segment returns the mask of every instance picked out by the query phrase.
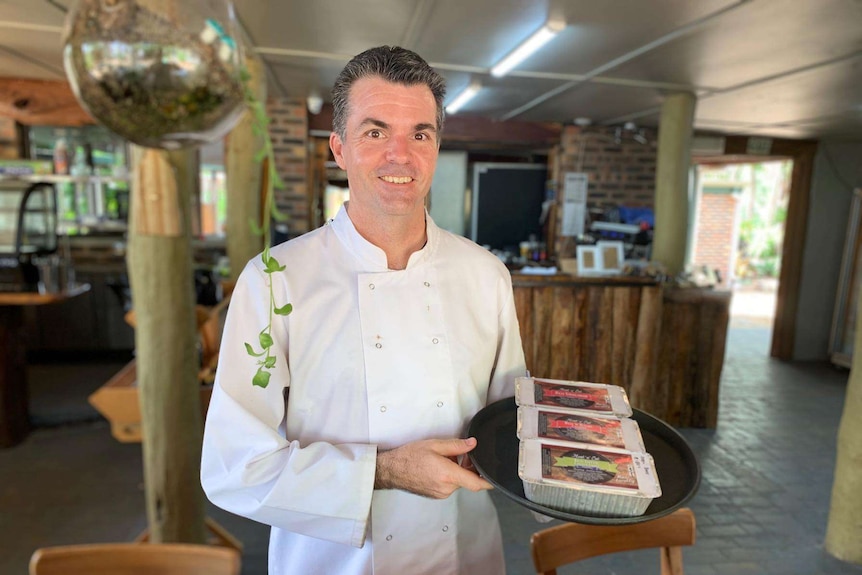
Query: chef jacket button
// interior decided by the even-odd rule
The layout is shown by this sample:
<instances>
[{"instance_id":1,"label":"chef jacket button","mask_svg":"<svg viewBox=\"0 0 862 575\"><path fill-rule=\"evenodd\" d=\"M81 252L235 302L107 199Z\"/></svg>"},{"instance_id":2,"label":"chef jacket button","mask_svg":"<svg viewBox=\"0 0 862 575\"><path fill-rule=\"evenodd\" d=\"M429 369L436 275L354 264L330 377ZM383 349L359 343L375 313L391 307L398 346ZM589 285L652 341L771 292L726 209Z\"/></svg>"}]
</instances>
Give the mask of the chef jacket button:
<instances>
[{"instance_id":1,"label":"chef jacket button","mask_svg":"<svg viewBox=\"0 0 862 575\"><path fill-rule=\"evenodd\" d=\"M386 412L387 409L385 405L381 405L383 406L380 406L380 411L382 412Z\"/></svg>"},{"instance_id":2,"label":"chef jacket button","mask_svg":"<svg viewBox=\"0 0 862 575\"><path fill-rule=\"evenodd\" d=\"M432 341L433 345L434 344L440 343L439 342L438 338L433 338Z\"/></svg>"},{"instance_id":3,"label":"chef jacket button","mask_svg":"<svg viewBox=\"0 0 862 575\"><path fill-rule=\"evenodd\" d=\"M382 348L382 344L380 343L376 343L375 346L377 349L381 349Z\"/></svg>"},{"instance_id":4,"label":"chef jacket button","mask_svg":"<svg viewBox=\"0 0 862 575\"><path fill-rule=\"evenodd\" d=\"M372 283L368 285L369 289L373 290L375 289L375 285Z\"/></svg>"},{"instance_id":5,"label":"chef jacket button","mask_svg":"<svg viewBox=\"0 0 862 575\"><path fill-rule=\"evenodd\" d=\"M391 534L386 536L386 541L391 541L393 537Z\"/></svg>"},{"instance_id":6,"label":"chef jacket button","mask_svg":"<svg viewBox=\"0 0 862 575\"><path fill-rule=\"evenodd\" d=\"M438 400L437 405L438 408L443 406L445 404L441 401L439 401Z\"/></svg>"},{"instance_id":7,"label":"chef jacket button","mask_svg":"<svg viewBox=\"0 0 862 575\"><path fill-rule=\"evenodd\" d=\"M426 281L424 282L424 286L429 287L430 287L430 283Z\"/></svg>"},{"instance_id":8,"label":"chef jacket button","mask_svg":"<svg viewBox=\"0 0 862 575\"><path fill-rule=\"evenodd\" d=\"M443 532L448 532L449 528L448 525L444 525L442 529Z\"/></svg>"}]
</instances>

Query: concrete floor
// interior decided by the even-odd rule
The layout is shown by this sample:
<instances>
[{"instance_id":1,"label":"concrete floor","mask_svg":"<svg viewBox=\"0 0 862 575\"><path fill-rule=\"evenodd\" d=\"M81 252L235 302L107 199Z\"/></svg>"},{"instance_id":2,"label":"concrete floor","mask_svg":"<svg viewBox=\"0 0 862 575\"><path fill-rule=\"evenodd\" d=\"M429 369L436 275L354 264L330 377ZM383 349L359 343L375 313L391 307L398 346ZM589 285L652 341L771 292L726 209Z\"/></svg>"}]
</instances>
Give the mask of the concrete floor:
<instances>
[{"instance_id":1,"label":"concrete floor","mask_svg":"<svg viewBox=\"0 0 862 575\"><path fill-rule=\"evenodd\" d=\"M704 482L690 505L698 519L698 542L684 551L685 572L689 575L831 575L862 574L862 566L846 564L831 557L823 549L834 463L835 440L848 373L825 365L779 363L768 359L769 330L751 322L737 321L729 336L727 358L722 378L719 424L717 430L681 429L701 459ZM36 365L30 369L31 416L37 428L22 445L0 451L0 574L25 574L30 554L40 546L133 539L146 526L140 444L120 444L111 437L107 423L86 403L86 398L123 364L90 362L83 364ZM538 524L526 510L495 493L503 531L509 575L533 573L529 552L529 535L548 525ZM265 574L268 528L210 507L209 514L245 543L243 575ZM590 560L560 570L561 575L658 574L658 556L656 551L643 551Z\"/></svg>"}]
</instances>

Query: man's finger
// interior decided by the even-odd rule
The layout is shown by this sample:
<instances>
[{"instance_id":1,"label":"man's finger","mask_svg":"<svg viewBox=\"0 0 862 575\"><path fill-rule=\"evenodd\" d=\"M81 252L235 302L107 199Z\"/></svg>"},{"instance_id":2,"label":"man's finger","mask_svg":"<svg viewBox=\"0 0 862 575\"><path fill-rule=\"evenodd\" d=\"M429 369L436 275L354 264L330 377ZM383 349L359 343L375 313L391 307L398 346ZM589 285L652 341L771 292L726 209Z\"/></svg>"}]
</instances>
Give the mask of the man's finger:
<instances>
[{"instance_id":1,"label":"man's finger","mask_svg":"<svg viewBox=\"0 0 862 575\"><path fill-rule=\"evenodd\" d=\"M474 492L484 490L489 490L494 488L489 482L482 478L474 472L461 468L460 467L457 476L457 484L462 487Z\"/></svg>"},{"instance_id":2,"label":"man's finger","mask_svg":"<svg viewBox=\"0 0 862 575\"><path fill-rule=\"evenodd\" d=\"M435 440L432 445L433 450L440 455L448 457L461 455L470 452L476 445L476 439L471 437L466 439L455 439Z\"/></svg>"}]
</instances>

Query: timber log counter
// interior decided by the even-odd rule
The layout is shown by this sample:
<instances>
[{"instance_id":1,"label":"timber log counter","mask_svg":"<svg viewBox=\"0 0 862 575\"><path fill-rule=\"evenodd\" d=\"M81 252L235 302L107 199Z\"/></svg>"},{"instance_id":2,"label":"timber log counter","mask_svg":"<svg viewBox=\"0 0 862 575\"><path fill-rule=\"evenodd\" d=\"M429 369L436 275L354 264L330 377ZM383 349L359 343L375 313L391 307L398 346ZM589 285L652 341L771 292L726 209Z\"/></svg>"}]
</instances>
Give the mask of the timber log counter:
<instances>
[{"instance_id":1,"label":"timber log counter","mask_svg":"<svg viewBox=\"0 0 862 575\"><path fill-rule=\"evenodd\" d=\"M528 370L537 377L615 384L626 389L632 405L678 427L716 428L720 378L724 358L731 292L664 285L651 279L632 277L579 277L563 274L552 276L534 276L512 272L514 295Z\"/></svg>"}]
</instances>

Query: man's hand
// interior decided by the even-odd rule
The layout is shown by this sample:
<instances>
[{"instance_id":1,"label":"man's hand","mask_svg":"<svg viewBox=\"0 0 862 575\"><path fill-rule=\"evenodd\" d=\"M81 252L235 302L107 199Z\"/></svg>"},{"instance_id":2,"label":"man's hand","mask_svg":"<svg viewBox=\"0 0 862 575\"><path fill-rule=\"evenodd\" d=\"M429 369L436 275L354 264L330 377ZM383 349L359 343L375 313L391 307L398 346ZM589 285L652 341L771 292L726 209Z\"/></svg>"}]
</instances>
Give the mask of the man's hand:
<instances>
[{"instance_id":1,"label":"man's hand","mask_svg":"<svg viewBox=\"0 0 862 575\"><path fill-rule=\"evenodd\" d=\"M476 446L476 438L462 439L425 440L409 443L389 451L378 453L375 481L375 489L399 489L431 498L444 499L461 487L474 491L493 489L492 485L472 471L457 464L457 457L465 455Z\"/></svg>"}]
</instances>

